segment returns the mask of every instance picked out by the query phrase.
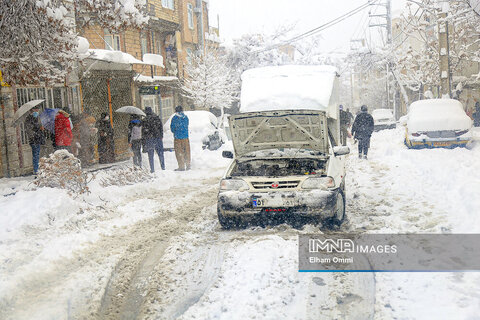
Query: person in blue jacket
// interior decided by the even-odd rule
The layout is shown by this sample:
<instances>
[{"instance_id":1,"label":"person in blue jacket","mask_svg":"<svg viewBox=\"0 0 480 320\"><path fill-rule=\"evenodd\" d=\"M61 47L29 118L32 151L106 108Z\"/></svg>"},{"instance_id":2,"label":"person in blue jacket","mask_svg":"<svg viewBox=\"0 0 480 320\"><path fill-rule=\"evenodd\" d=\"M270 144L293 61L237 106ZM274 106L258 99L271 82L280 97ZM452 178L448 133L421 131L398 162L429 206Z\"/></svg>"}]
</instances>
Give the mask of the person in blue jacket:
<instances>
[{"instance_id":1,"label":"person in blue jacket","mask_svg":"<svg viewBox=\"0 0 480 320\"><path fill-rule=\"evenodd\" d=\"M191 166L191 159L190 150L189 135L188 131L189 121L188 117L184 114L182 105L175 108L175 112L176 112L171 121L170 128L174 136L174 146L176 158L178 163L178 167L175 171L181 171L190 170Z\"/></svg>"}]
</instances>

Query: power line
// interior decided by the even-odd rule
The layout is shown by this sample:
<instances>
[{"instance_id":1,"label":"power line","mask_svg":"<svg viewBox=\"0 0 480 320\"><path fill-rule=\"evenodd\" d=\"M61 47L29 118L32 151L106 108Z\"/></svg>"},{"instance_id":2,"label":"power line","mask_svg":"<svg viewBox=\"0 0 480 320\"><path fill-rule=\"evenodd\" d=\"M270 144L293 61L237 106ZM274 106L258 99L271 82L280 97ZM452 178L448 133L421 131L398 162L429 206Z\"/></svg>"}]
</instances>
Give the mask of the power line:
<instances>
[{"instance_id":1,"label":"power line","mask_svg":"<svg viewBox=\"0 0 480 320\"><path fill-rule=\"evenodd\" d=\"M340 16L320 26L310 30L306 32L296 36L290 39L263 49L250 52L253 53L259 53L269 51L276 48L286 45L290 43L295 42L306 37L311 36L330 27L335 25L352 16L378 1L380 0L369 0L368 2Z\"/></svg>"}]
</instances>

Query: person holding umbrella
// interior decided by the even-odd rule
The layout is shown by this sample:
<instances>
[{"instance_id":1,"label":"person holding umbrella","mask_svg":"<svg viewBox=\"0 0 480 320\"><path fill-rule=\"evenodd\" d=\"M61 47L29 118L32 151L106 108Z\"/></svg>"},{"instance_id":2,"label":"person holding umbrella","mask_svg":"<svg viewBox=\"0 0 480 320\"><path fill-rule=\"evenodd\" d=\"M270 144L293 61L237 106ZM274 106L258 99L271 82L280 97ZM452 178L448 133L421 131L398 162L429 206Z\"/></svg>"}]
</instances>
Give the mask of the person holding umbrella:
<instances>
[{"instance_id":1,"label":"person holding umbrella","mask_svg":"<svg viewBox=\"0 0 480 320\"><path fill-rule=\"evenodd\" d=\"M115 161L114 144L114 131L111 125L109 115L106 113L102 113L101 118L97 121L98 135L98 143L99 163L101 164L110 163Z\"/></svg>"},{"instance_id":2,"label":"person holding umbrella","mask_svg":"<svg viewBox=\"0 0 480 320\"><path fill-rule=\"evenodd\" d=\"M32 154L33 172L35 176L38 170L39 164L40 153L41 145L45 144L44 137L44 129L40 122L39 117L40 107L36 106L31 109L30 114L26 117L24 125L28 140L32 150Z\"/></svg>"}]
</instances>

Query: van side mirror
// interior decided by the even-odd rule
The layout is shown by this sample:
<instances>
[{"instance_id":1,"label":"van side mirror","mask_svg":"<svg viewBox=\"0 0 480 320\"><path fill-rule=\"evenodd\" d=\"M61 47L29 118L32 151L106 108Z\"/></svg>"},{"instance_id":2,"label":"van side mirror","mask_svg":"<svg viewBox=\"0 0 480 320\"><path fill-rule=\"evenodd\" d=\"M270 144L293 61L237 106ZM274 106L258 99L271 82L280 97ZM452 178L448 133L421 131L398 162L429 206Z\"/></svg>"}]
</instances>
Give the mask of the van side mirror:
<instances>
[{"instance_id":1,"label":"van side mirror","mask_svg":"<svg viewBox=\"0 0 480 320\"><path fill-rule=\"evenodd\" d=\"M222 157L226 158L233 159L233 153L230 151L223 151L222 153Z\"/></svg>"},{"instance_id":2,"label":"van side mirror","mask_svg":"<svg viewBox=\"0 0 480 320\"><path fill-rule=\"evenodd\" d=\"M347 146L337 146L333 147L334 156L339 156L346 155L350 153L350 148Z\"/></svg>"}]
</instances>

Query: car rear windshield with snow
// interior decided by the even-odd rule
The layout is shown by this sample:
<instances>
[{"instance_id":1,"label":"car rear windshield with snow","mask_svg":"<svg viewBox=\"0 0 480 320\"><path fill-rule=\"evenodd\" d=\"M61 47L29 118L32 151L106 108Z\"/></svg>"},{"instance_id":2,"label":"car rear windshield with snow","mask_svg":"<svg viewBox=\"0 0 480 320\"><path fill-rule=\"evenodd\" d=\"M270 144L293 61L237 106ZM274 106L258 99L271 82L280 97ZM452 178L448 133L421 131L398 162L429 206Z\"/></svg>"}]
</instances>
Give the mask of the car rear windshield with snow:
<instances>
[{"instance_id":1,"label":"car rear windshield with snow","mask_svg":"<svg viewBox=\"0 0 480 320\"><path fill-rule=\"evenodd\" d=\"M472 121L466 114L461 103L459 101L451 99L430 99L417 101L411 104L409 112L407 125L409 132L443 131L448 130L469 130L472 126Z\"/></svg>"}]
</instances>

